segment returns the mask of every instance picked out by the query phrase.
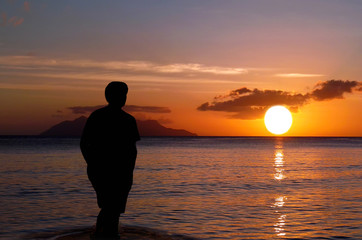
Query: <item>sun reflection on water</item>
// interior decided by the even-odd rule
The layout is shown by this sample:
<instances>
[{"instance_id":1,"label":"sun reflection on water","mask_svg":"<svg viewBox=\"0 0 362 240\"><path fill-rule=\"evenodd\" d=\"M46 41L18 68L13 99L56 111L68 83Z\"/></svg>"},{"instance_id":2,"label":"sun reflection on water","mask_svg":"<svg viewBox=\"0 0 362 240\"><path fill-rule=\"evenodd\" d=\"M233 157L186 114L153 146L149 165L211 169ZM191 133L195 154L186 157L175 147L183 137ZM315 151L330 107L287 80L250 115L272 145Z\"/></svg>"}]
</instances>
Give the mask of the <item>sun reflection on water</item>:
<instances>
[{"instance_id":1,"label":"sun reflection on water","mask_svg":"<svg viewBox=\"0 0 362 240\"><path fill-rule=\"evenodd\" d=\"M286 196L281 195L275 198L273 206L278 217L274 225L274 230L277 236L281 237L286 235L285 231L286 219L287 215L282 213L281 210L282 210L286 200ZM282 180L286 178L284 172L284 160L283 145L281 140L276 143L275 147L274 158L274 169L275 167L274 179L280 181L278 182L282 183Z\"/></svg>"},{"instance_id":2,"label":"sun reflection on water","mask_svg":"<svg viewBox=\"0 0 362 240\"><path fill-rule=\"evenodd\" d=\"M284 227L286 220L286 216L285 214L278 216L278 220L277 222L274 226L274 229L277 235L280 236L284 236L287 234L283 231L285 231Z\"/></svg>"},{"instance_id":3,"label":"sun reflection on water","mask_svg":"<svg viewBox=\"0 0 362 240\"><path fill-rule=\"evenodd\" d=\"M276 198L275 197L275 201L274 206L277 207L283 207L283 206L285 202L284 200L287 198L285 196L281 196Z\"/></svg>"},{"instance_id":4,"label":"sun reflection on water","mask_svg":"<svg viewBox=\"0 0 362 240\"><path fill-rule=\"evenodd\" d=\"M280 197L276 197L273 206L275 209L276 207L275 212L278 216L276 221L274 225L274 230L278 237L279 236L284 236L286 235L285 230L286 219L287 215L280 212L281 209L284 205L287 198L284 196L278 196Z\"/></svg>"},{"instance_id":5,"label":"sun reflection on water","mask_svg":"<svg viewBox=\"0 0 362 240\"><path fill-rule=\"evenodd\" d=\"M281 180L285 178L284 171L283 166L284 168L284 158L283 149L279 148L275 150L274 164L275 170L274 178L277 180Z\"/></svg>"}]
</instances>

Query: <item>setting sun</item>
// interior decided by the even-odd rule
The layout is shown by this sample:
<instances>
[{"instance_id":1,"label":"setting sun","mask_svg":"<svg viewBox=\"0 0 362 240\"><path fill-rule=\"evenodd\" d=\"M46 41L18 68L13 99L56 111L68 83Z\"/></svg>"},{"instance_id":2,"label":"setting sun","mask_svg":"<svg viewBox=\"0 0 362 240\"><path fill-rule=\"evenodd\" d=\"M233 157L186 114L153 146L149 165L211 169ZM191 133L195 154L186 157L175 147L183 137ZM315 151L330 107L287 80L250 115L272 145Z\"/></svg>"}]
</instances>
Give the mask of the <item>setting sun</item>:
<instances>
[{"instance_id":1,"label":"setting sun","mask_svg":"<svg viewBox=\"0 0 362 240\"><path fill-rule=\"evenodd\" d=\"M282 106L274 106L270 108L269 108L266 113L264 119L265 125L268 131L274 134L283 134L287 132L290 128L292 124L292 116L290 112L286 107Z\"/></svg>"}]
</instances>

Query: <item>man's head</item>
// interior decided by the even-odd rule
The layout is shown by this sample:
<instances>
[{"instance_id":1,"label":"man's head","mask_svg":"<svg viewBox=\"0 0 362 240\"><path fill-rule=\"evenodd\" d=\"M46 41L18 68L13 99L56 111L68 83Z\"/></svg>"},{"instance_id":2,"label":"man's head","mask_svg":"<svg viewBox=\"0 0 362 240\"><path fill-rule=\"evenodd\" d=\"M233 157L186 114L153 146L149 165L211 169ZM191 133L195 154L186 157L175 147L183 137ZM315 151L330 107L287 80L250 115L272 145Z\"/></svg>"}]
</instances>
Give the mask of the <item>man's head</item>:
<instances>
[{"instance_id":1,"label":"man's head","mask_svg":"<svg viewBox=\"0 0 362 240\"><path fill-rule=\"evenodd\" d=\"M128 91L128 87L126 83L117 81L112 81L114 82L110 82L105 89L105 97L107 101L110 105L117 106L124 106L126 101Z\"/></svg>"}]
</instances>

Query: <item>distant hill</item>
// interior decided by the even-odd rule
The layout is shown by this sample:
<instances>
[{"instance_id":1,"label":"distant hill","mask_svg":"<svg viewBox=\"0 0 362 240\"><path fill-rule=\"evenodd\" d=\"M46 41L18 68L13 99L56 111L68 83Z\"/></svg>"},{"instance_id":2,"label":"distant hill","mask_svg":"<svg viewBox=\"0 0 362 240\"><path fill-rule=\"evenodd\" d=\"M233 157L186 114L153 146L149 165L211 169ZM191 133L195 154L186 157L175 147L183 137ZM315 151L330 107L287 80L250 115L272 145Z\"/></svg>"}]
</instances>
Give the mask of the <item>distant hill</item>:
<instances>
[{"instance_id":1,"label":"distant hill","mask_svg":"<svg viewBox=\"0 0 362 240\"><path fill-rule=\"evenodd\" d=\"M155 120L148 120L140 121L142 120L137 120L138 129L141 136L197 136L196 134L180 129L176 129L168 128L163 126ZM65 136L76 137L81 136L84 126L88 118L82 116L72 121L64 121L57 124L53 126L47 130L41 133L40 136Z\"/></svg>"},{"instance_id":2,"label":"distant hill","mask_svg":"<svg viewBox=\"0 0 362 240\"><path fill-rule=\"evenodd\" d=\"M40 136L81 136L82 132L83 129L87 120L87 118L83 116L80 117L72 121L64 121L57 124L53 126L47 130L41 133Z\"/></svg>"},{"instance_id":3,"label":"distant hill","mask_svg":"<svg viewBox=\"0 0 362 240\"><path fill-rule=\"evenodd\" d=\"M155 120L145 120L143 121L137 120L137 124L139 132L141 136L197 136L197 134L189 132L185 130L181 129L177 129L167 128L163 126L158 122Z\"/></svg>"}]
</instances>

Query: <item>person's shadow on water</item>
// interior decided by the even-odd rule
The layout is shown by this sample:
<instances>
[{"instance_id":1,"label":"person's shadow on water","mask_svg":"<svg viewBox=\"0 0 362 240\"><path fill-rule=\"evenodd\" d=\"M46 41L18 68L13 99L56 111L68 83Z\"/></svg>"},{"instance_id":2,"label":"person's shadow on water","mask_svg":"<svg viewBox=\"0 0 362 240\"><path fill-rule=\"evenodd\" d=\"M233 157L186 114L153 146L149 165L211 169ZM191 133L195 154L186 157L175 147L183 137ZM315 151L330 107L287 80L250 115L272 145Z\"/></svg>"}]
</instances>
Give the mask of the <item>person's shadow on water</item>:
<instances>
[{"instance_id":1,"label":"person's shadow on water","mask_svg":"<svg viewBox=\"0 0 362 240\"><path fill-rule=\"evenodd\" d=\"M136 143L140 138L136 123L135 118L121 109L125 104L127 96L128 88L126 84L122 82L110 82L105 89L105 95L108 105L93 112L89 117L84 128L80 143L81 150L84 158L87 163L87 171L88 177L97 195L97 202L100 209L96 225L95 238L119 238L118 231L119 220L120 214L125 212L127 198L133 182L133 172L137 154Z\"/></svg>"}]
</instances>

